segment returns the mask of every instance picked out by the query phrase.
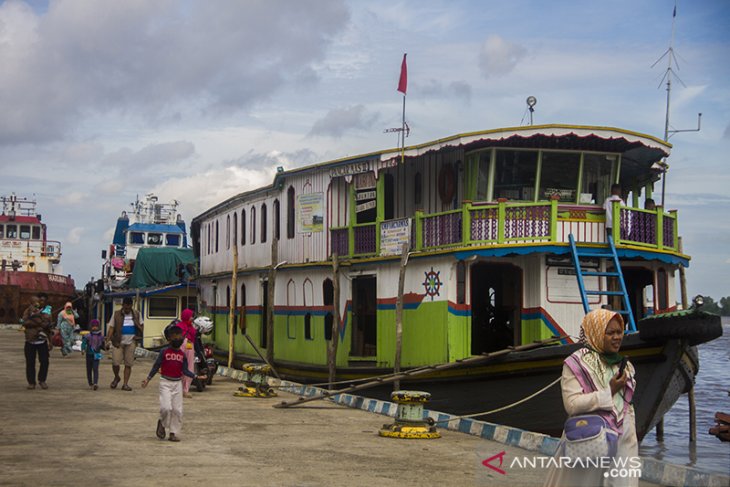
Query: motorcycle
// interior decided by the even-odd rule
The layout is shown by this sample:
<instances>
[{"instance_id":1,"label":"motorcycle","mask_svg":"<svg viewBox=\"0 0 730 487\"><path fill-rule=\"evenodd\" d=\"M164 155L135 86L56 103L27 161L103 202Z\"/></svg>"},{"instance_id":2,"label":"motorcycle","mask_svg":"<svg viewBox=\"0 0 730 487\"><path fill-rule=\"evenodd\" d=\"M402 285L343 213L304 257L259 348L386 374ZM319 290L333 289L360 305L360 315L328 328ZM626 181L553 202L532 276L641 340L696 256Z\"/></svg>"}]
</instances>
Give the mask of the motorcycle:
<instances>
[{"instance_id":1,"label":"motorcycle","mask_svg":"<svg viewBox=\"0 0 730 487\"><path fill-rule=\"evenodd\" d=\"M213 347L209 344L203 344L200 336L210 334L213 329L213 322L207 317L202 316L195 319L193 323L198 332L195 339L195 364L196 374L205 377L205 379L195 380L195 385L198 392L202 392L206 385L211 385L213 381L213 377L217 371L219 365L217 360L213 357Z\"/></svg>"}]
</instances>

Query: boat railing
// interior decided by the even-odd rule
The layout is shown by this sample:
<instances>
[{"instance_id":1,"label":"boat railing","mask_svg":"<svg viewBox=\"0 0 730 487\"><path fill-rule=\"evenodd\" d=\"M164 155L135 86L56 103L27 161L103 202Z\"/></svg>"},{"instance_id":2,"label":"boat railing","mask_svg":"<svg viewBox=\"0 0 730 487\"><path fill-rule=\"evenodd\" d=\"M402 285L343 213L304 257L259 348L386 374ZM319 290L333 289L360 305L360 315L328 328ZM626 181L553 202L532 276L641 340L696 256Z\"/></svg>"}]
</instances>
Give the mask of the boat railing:
<instances>
[{"instance_id":1,"label":"boat railing","mask_svg":"<svg viewBox=\"0 0 730 487\"><path fill-rule=\"evenodd\" d=\"M61 243L58 241L51 241L46 241L41 250L41 256L46 257L53 261L54 260L60 260L61 254Z\"/></svg>"},{"instance_id":2,"label":"boat railing","mask_svg":"<svg viewBox=\"0 0 730 487\"><path fill-rule=\"evenodd\" d=\"M475 202L465 201L460 209L427 214L418 210L410 221L410 237L405 237L410 248L419 251L430 251L460 247L500 245L514 245L535 243L562 244L568 242L568 237L572 232L578 241L604 245L606 239L604 210L597 206L561 204L558 198L540 202L515 202L501 199L496 202ZM677 211L664 212L659 206L654 211L616 205L613 209L615 222L619 222L612 230L617 247L636 247L648 250L678 251ZM330 229L331 253L344 257L358 257L380 255L392 255L392 250L381 246L382 235L388 235L388 229L383 229L382 225L390 222L371 222Z\"/></svg>"}]
</instances>

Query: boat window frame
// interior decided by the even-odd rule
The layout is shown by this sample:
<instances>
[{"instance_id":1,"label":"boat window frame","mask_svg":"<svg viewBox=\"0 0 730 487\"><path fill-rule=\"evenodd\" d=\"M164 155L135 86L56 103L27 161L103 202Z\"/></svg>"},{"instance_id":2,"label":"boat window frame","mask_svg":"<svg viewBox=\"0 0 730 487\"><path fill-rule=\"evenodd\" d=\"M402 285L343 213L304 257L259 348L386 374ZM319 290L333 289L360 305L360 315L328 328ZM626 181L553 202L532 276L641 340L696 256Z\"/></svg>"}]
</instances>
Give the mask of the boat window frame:
<instances>
[{"instance_id":1,"label":"boat window frame","mask_svg":"<svg viewBox=\"0 0 730 487\"><path fill-rule=\"evenodd\" d=\"M5 225L0 223L0 239L4 239L5 237Z\"/></svg>"},{"instance_id":2,"label":"boat window frame","mask_svg":"<svg viewBox=\"0 0 730 487\"><path fill-rule=\"evenodd\" d=\"M147 302L147 315L146 317L151 319L158 318L176 318L178 314L177 312L178 308L178 296L149 296ZM162 300L170 300L174 301L171 314L157 314L156 303ZM169 311L170 307L168 305L165 309ZM154 309L155 314L152 313Z\"/></svg>"},{"instance_id":3,"label":"boat window frame","mask_svg":"<svg viewBox=\"0 0 730 487\"><path fill-rule=\"evenodd\" d=\"M19 239L22 240L30 240L31 234L31 225L29 224L20 224L18 230ZM24 236L24 232L27 232L27 236Z\"/></svg>"},{"instance_id":4,"label":"boat window frame","mask_svg":"<svg viewBox=\"0 0 730 487\"><path fill-rule=\"evenodd\" d=\"M31 239L34 240L42 240L42 226L38 225L33 225L32 228L32 234Z\"/></svg>"},{"instance_id":5,"label":"boat window frame","mask_svg":"<svg viewBox=\"0 0 730 487\"><path fill-rule=\"evenodd\" d=\"M181 240L181 235L176 233L165 233L164 236L165 246L168 247L175 247L177 248L181 246L182 238ZM171 238L177 239L177 243L170 243Z\"/></svg>"},{"instance_id":6,"label":"boat window frame","mask_svg":"<svg viewBox=\"0 0 730 487\"><path fill-rule=\"evenodd\" d=\"M18 237L18 225L16 224L6 224L6 238L9 239L17 239ZM11 232L11 227L13 230L12 234Z\"/></svg>"},{"instance_id":7,"label":"boat window frame","mask_svg":"<svg viewBox=\"0 0 730 487\"><path fill-rule=\"evenodd\" d=\"M146 245L158 246L162 246L164 241L165 241L164 235L166 235L162 232L146 232L145 235L145 239ZM159 237L157 243L151 241L151 237Z\"/></svg>"}]
</instances>

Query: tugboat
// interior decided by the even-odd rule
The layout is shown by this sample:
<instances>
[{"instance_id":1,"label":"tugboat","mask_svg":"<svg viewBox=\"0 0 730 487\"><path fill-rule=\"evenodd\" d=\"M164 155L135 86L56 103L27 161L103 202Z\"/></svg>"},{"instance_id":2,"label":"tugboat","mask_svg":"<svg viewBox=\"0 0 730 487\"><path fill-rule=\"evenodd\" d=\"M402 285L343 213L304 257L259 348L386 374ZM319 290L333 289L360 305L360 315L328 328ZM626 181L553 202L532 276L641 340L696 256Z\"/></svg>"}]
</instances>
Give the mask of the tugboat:
<instances>
[{"instance_id":1,"label":"tugboat","mask_svg":"<svg viewBox=\"0 0 730 487\"><path fill-rule=\"evenodd\" d=\"M75 296L75 284L71 277L63 274L61 266L61 242L47 239L47 226L41 221L41 215L36 212L37 202L33 199L12 195L0 197L2 205L0 220L0 322L9 324L18 323L24 310L30 303L30 298L38 293L43 292L49 296L49 303L54 310L60 310L64 303Z\"/></svg>"},{"instance_id":2,"label":"tugboat","mask_svg":"<svg viewBox=\"0 0 730 487\"><path fill-rule=\"evenodd\" d=\"M144 347L156 347L162 344L164 327L173 319L180 316L181 310L187 308L196 309L197 293L192 277L196 274L197 268L192 249L188 248L188 240L185 222L178 211L179 202L174 200L170 203L161 203L156 195L149 193L143 200L137 199L132 205L131 215L123 211L117 221L113 240L108 249L102 251L103 265L103 298L97 313L106 325L114 309L121 306L122 299L127 296L135 298L135 307L141 312L145 325L145 337L138 337Z\"/></svg>"},{"instance_id":3,"label":"tugboat","mask_svg":"<svg viewBox=\"0 0 730 487\"><path fill-rule=\"evenodd\" d=\"M700 363L694 346L722 334L719 318L697 309L677 311L675 274L691 260L680 248L677 211L651 205L653 187L661 178L656 165L670 155L671 145L653 136L613 127L554 124L493 129L450 136L409 147L383 150L290 170L278 170L271 185L236 195L195 217L190 228L200 263L200 305L215 321L214 341L221 355L232 355L237 366L256 360L260 348L281 377L304 382L353 381L400 371L421 370L417 377L401 379L404 388L430 392L432 409L462 415L520 404L483 419L558 436L566 418L558 385L551 387L534 401L518 402L559 378L564 358L577 349L581 319L590 308L611 307L622 313L627 324L623 351L636 367L639 387L635 399L638 436L642 438L692 384ZM390 389L381 386L362 392L368 396L389 399ZM561 344L525 350L525 346L558 336ZM623 201L603 207L617 184ZM479 361L483 355L499 352L500 359ZM448 363L448 370L433 366Z\"/></svg>"}]
</instances>

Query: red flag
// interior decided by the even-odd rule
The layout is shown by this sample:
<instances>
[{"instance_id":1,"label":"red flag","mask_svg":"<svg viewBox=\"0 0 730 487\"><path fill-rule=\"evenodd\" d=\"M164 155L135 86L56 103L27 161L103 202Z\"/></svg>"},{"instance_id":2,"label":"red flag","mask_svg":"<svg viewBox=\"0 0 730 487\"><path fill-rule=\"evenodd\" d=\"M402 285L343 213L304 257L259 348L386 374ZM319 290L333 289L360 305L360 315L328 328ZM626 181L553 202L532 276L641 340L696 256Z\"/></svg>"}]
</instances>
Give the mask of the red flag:
<instances>
[{"instance_id":1,"label":"red flag","mask_svg":"<svg viewBox=\"0 0 730 487\"><path fill-rule=\"evenodd\" d=\"M407 54L404 54L402 63L401 68L400 77L397 91L402 92L405 96L407 89L407 69L406 58Z\"/></svg>"}]
</instances>

